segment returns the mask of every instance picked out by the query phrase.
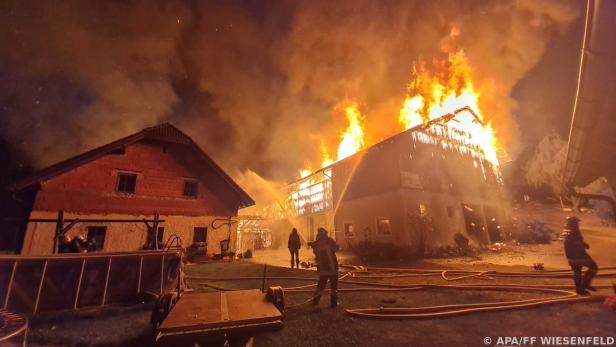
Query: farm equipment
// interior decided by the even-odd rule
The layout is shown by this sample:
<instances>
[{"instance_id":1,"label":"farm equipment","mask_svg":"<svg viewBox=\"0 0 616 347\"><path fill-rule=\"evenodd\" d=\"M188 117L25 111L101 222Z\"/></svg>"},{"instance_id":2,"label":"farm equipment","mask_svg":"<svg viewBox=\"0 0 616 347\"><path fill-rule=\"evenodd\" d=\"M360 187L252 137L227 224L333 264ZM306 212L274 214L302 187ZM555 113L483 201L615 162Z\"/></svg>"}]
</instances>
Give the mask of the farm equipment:
<instances>
[{"instance_id":1,"label":"farm equipment","mask_svg":"<svg viewBox=\"0 0 616 347\"><path fill-rule=\"evenodd\" d=\"M174 346L185 343L191 345L204 341L210 344L231 345L240 343L244 346L249 345L246 341L252 341L251 335L257 332L281 328L283 326L280 302L282 302L280 295L267 294L257 289L203 293L186 292L183 287L183 266L179 266L180 274L177 287L175 291L165 293L158 298L152 312L151 319L155 340L161 343Z\"/></svg>"}]
</instances>

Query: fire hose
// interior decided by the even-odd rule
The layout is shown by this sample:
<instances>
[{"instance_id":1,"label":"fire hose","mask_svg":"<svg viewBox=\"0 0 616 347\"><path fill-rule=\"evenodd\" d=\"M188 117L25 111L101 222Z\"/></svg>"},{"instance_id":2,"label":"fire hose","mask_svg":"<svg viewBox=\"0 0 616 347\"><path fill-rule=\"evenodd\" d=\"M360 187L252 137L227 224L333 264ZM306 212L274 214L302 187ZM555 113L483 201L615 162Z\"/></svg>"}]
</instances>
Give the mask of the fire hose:
<instances>
[{"instance_id":1,"label":"fire hose","mask_svg":"<svg viewBox=\"0 0 616 347\"><path fill-rule=\"evenodd\" d=\"M571 270L543 270L539 272L480 271L424 269L380 268L353 267L339 278L339 283L355 285L363 285L363 287L345 288L338 289L339 292L375 292L412 291L430 289L446 290L450 289L461 290L510 291L538 292L559 295L555 296L531 299L497 302L411 307L345 309L346 313L350 315L365 318L390 319L421 319L447 317L479 312L498 311L537 307L550 304L572 302L583 302L603 300L606 296L579 296L574 292L566 289L572 287L567 285L522 285L511 283L486 285L482 284L430 284L420 283L399 285L344 279L350 277L361 279L386 279L390 278L439 276L446 281L452 281L475 278L482 279L491 279L495 277L526 278L564 278L571 277ZM270 295L272 300L278 300L284 307L283 292L294 293L301 293L312 292L311 288L317 284L310 284L296 287L270 287ZM186 279L201 281L216 281L259 280L261 277L232 277L220 278L189 276ZM268 278L273 279L307 281L314 281L314 278L277 276ZM219 290L234 290L205 282L200 284ZM611 278L616 277L616 272L599 273L596 277L604 277ZM299 307L309 303L312 297L305 301L285 308L289 309ZM600 271L614 270L616 267L603 267ZM378 274L380 272L397 272L393 275ZM597 285L596 288L609 288L609 285ZM454 277L447 277L451 273Z\"/></svg>"}]
</instances>

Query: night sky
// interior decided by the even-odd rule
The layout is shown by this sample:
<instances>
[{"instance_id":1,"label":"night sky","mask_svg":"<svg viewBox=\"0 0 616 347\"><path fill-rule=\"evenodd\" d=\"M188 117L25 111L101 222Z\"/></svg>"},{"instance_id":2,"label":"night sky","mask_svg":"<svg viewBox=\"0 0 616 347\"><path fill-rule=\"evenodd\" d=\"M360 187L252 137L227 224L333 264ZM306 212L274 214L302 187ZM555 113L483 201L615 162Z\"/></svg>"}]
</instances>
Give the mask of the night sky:
<instances>
[{"instance_id":1,"label":"night sky","mask_svg":"<svg viewBox=\"0 0 616 347\"><path fill-rule=\"evenodd\" d=\"M161 122L170 121L195 139L211 156L235 176L249 169L270 180L292 180L307 162L318 163L320 141L325 141L334 148L345 120L331 111L339 101L350 98L358 100L365 117L369 143L400 132L397 117L414 62L443 56L442 46L454 26L461 34L452 44L466 53L473 68L476 86L492 86L484 113L492 121L511 158L553 131L567 138L575 93L583 26L583 2L575 1L164 1L15 1L0 2L0 140L22 154L25 162L39 168Z\"/></svg>"}]
</instances>

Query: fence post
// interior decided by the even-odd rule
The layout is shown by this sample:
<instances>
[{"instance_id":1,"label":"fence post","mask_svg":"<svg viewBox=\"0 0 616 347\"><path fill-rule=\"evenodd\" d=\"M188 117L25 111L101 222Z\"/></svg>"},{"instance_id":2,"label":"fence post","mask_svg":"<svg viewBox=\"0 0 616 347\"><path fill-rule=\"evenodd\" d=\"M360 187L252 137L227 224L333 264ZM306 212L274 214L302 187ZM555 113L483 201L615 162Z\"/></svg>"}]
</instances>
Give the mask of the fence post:
<instances>
[{"instance_id":1,"label":"fence post","mask_svg":"<svg viewBox=\"0 0 616 347\"><path fill-rule=\"evenodd\" d=\"M52 254L54 254L58 253L58 239L62 232L64 225L64 211L59 209L56 224L55 232L53 242L53 247Z\"/></svg>"},{"instance_id":2,"label":"fence post","mask_svg":"<svg viewBox=\"0 0 616 347\"><path fill-rule=\"evenodd\" d=\"M160 294L162 297L163 293L163 289L164 273L164 261L165 255L163 254L161 258L161 272L160 289Z\"/></svg>"},{"instance_id":3,"label":"fence post","mask_svg":"<svg viewBox=\"0 0 616 347\"><path fill-rule=\"evenodd\" d=\"M112 261L112 256L110 256L108 264L107 272L106 277L104 291L101 306L103 306L104 305L106 301L106 298L109 282L110 273Z\"/></svg>"},{"instance_id":4,"label":"fence post","mask_svg":"<svg viewBox=\"0 0 616 347\"><path fill-rule=\"evenodd\" d=\"M4 305L4 309L7 309L9 300L9 296L11 292L12 285L17 266L18 261L19 260L15 259L12 270L7 289Z\"/></svg>"},{"instance_id":5,"label":"fence post","mask_svg":"<svg viewBox=\"0 0 616 347\"><path fill-rule=\"evenodd\" d=\"M36 313L37 312L41 294L43 286L46 273L48 262L50 260L46 259L44 265L42 275L41 274L41 279L39 283L39 287L37 292L37 296L35 300L35 304L34 308L33 313Z\"/></svg>"},{"instance_id":6,"label":"fence post","mask_svg":"<svg viewBox=\"0 0 616 347\"><path fill-rule=\"evenodd\" d=\"M86 261L85 257L82 262L79 279L78 281L76 293L74 303L73 309L77 309L78 299L80 293L80 289L82 281L84 270Z\"/></svg>"},{"instance_id":7,"label":"fence post","mask_svg":"<svg viewBox=\"0 0 616 347\"><path fill-rule=\"evenodd\" d=\"M143 256L140 256L140 262L139 267L138 280L137 293L138 295L141 291L142 274L143 262Z\"/></svg>"}]
</instances>

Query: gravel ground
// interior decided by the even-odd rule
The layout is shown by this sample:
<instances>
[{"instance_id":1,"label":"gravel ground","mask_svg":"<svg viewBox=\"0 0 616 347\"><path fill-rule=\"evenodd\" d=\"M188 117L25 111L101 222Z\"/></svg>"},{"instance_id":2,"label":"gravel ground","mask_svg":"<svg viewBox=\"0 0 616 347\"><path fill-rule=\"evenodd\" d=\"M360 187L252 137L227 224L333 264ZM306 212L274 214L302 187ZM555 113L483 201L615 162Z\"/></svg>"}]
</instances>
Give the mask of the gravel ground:
<instances>
[{"instance_id":1,"label":"gravel ground","mask_svg":"<svg viewBox=\"0 0 616 347\"><path fill-rule=\"evenodd\" d=\"M359 319L345 314L344 308L387 307L411 307L447 304L515 300L537 297L544 294L516 292L512 293L501 292L443 290L422 290L409 292L346 292L340 294L340 307L333 309L328 307L328 298L324 297L319 307L305 306L286 311L284 317L285 328L277 331L260 333L256 337L255 346L430 346L483 345L484 337L516 336L616 336L616 313L606 310L600 302L552 305L533 309L475 314L442 319L394 321ZM150 311L150 305L107 308L103 313L90 312L71 315L40 317L30 323L30 346L152 346L148 322ZM219 277L262 276L263 265L243 261L230 263L215 262L189 266L187 271L189 275ZM287 276L315 278L316 274L309 270L294 270L278 267L268 267L268 276ZM424 277L371 280L386 283L404 284L419 283L444 283L440 277ZM261 280L215 282L218 285L237 289L260 288ZM513 279L518 283L571 284L569 279L549 279L533 280ZM285 298L288 305L298 303L310 298L310 293L286 293ZM467 279L458 283L511 283L511 279L496 278L491 280ZM297 286L307 283L296 281L269 279L267 285ZM492 269L518 271L529 267L490 265ZM406 264L426 268L442 268L441 264L430 262ZM213 291L195 281L191 281L190 286L197 291ZM481 266L458 263L456 267L477 270ZM607 285L611 280L600 280ZM348 284L340 284L345 287L353 286Z\"/></svg>"}]
</instances>

